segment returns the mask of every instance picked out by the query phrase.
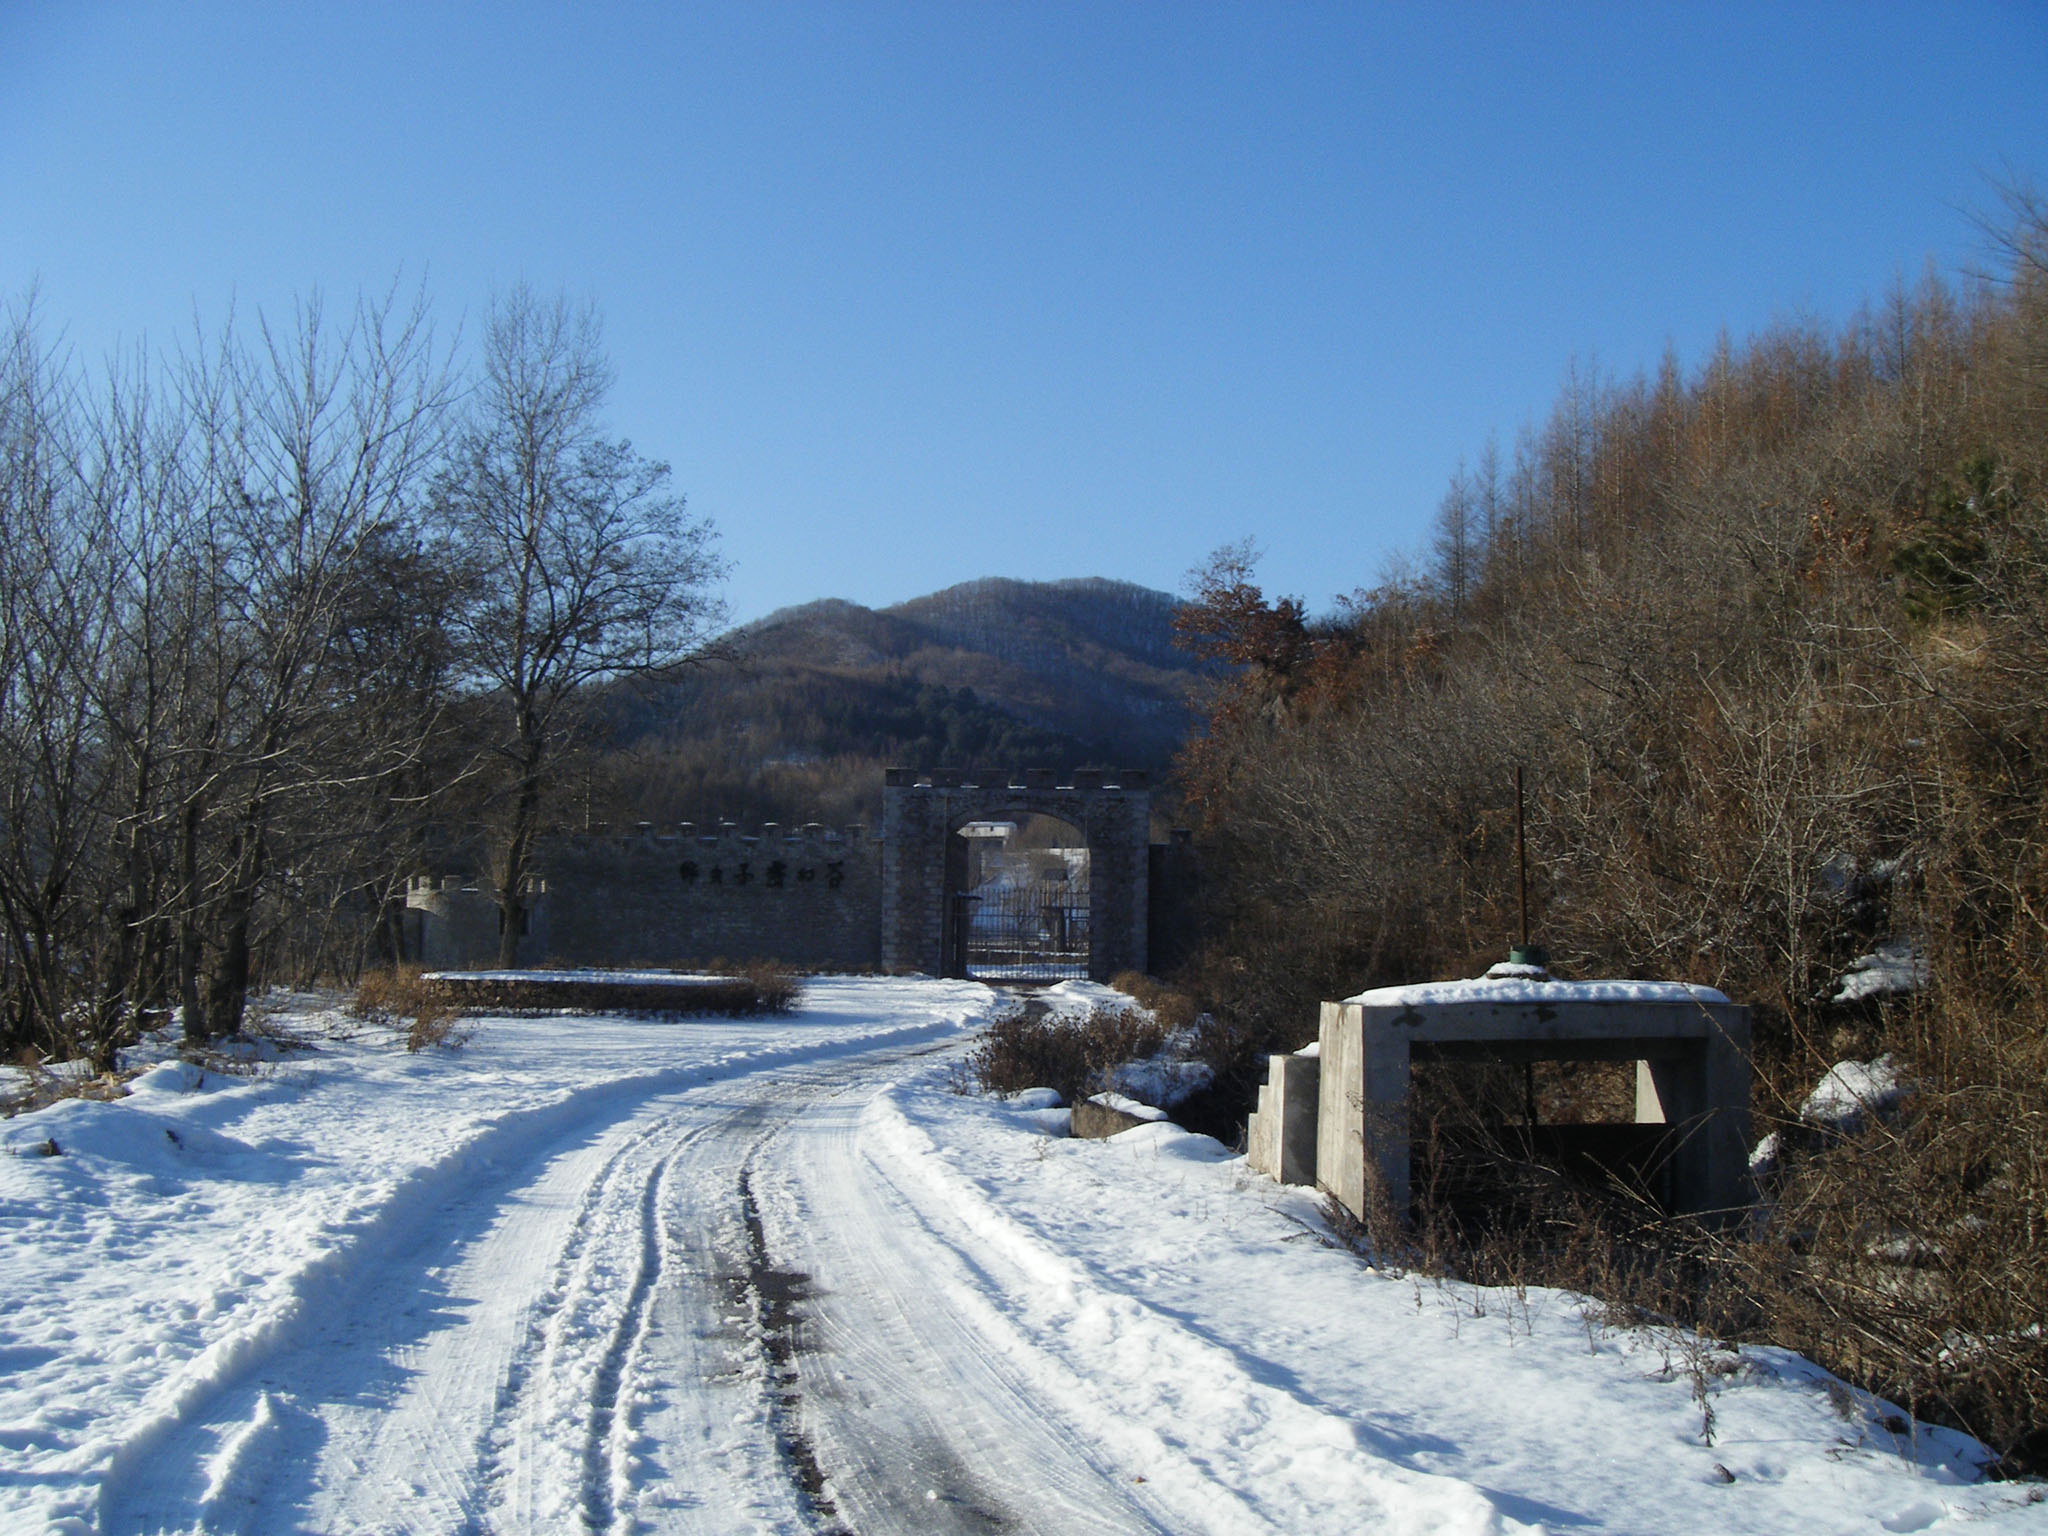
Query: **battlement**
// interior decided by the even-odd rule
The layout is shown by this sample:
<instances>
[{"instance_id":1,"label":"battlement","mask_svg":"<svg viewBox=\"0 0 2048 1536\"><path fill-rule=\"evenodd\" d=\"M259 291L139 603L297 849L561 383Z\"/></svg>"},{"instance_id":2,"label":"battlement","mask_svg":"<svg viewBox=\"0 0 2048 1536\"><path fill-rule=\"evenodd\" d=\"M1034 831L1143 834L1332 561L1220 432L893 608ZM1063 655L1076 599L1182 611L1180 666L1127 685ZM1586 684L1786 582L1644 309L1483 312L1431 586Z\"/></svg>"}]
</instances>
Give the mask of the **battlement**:
<instances>
[{"instance_id":1,"label":"battlement","mask_svg":"<svg viewBox=\"0 0 2048 1536\"><path fill-rule=\"evenodd\" d=\"M727 820L713 823L682 822L667 826L643 821L628 829L617 829L601 824L585 831L577 831L560 840L560 846L580 851L610 848L625 850L653 848L671 849L684 844L750 846L756 845L821 846L856 846L870 840L866 825L857 823L840 828L819 823L741 825Z\"/></svg>"},{"instance_id":2,"label":"battlement","mask_svg":"<svg viewBox=\"0 0 2048 1536\"><path fill-rule=\"evenodd\" d=\"M1149 771L1133 769L1060 771L1049 769L920 769L897 767L885 769L885 789L1025 789L1037 791L1122 792L1149 792Z\"/></svg>"}]
</instances>

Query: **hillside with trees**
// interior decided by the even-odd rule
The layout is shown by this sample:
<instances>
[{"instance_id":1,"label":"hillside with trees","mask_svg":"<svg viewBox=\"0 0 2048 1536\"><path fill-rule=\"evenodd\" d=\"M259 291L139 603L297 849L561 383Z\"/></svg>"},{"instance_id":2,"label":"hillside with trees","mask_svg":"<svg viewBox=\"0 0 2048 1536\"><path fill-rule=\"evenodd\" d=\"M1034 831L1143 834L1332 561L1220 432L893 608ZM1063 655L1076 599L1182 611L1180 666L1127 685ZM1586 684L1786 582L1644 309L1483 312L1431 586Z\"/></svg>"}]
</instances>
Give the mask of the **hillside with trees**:
<instances>
[{"instance_id":1,"label":"hillside with trees","mask_svg":"<svg viewBox=\"0 0 2048 1536\"><path fill-rule=\"evenodd\" d=\"M1481 973L1518 932L1512 770L1526 770L1535 930L1562 976L1645 975L1714 985L1754 1010L1767 1205L1755 1242L1716 1241L1563 1185L1521 1153L1497 1147L1494 1215L1483 1220L1425 1201L1408 1242L1481 1279L1564 1283L1692 1318L1728 1337L1768 1338L1981 1436L2027 1467L2048 1447L2048 660L2048 207L2016 194L1997 233L1998 271L1980 281L1903 283L1840 330L1793 322L1631 382L1572 377L1543 429L1459 472L1442 502L1428 572L1361 591L1324 623L1258 590L1250 547L1224 550L1202 571L1181 628L1198 653L1232 665L1181 765L1184 792L1212 862L1212 943L1196 977L1247 1061L1310 1038L1317 1001L1377 984ZM1877 1062L1898 1084L1864 1112L1828 1123L1806 1098L1840 1061ZM1543 1119L1571 1119L1587 1084L1541 1082ZM1520 1078L1468 1122L1519 1121Z\"/></svg>"},{"instance_id":2,"label":"hillside with trees","mask_svg":"<svg viewBox=\"0 0 2048 1536\"><path fill-rule=\"evenodd\" d=\"M1189 728L1189 694L1205 669L1174 643L1175 598L1134 584L1093 578L1039 583L987 577L878 611L833 598L779 611L726 637L720 659L656 689L620 697L615 712L614 750L592 767L594 815L653 820L871 821L879 814L881 769L890 764L925 766L1166 768Z\"/></svg>"}]
</instances>

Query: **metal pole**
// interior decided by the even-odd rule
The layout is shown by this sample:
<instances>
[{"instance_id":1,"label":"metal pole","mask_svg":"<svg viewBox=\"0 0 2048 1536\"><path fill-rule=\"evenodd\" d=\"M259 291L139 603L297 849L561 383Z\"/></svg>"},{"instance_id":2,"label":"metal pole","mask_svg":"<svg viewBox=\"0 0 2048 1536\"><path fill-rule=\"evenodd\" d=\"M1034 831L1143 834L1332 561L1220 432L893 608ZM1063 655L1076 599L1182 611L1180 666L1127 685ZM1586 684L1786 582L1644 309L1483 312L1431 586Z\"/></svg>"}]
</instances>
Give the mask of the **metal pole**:
<instances>
[{"instance_id":1,"label":"metal pole","mask_svg":"<svg viewBox=\"0 0 2048 1536\"><path fill-rule=\"evenodd\" d=\"M1516 801L1516 844L1520 921L1520 947L1526 951L1530 944L1524 808L1524 769L1519 763L1514 770Z\"/></svg>"}]
</instances>

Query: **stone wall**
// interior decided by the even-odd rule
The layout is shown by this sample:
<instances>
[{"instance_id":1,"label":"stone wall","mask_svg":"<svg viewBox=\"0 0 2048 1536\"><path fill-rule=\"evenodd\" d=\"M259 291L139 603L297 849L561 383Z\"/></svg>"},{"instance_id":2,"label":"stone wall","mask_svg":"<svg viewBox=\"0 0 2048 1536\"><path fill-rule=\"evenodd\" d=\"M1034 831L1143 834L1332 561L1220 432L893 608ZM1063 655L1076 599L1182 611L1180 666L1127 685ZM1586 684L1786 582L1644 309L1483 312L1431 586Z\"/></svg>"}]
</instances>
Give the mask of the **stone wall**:
<instances>
[{"instance_id":1,"label":"stone wall","mask_svg":"<svg viewBox=\"0 0 2048 1536\"><path fill-rule=\"evenodd\" d=\"M961 972L947 929L947 900L965 884L966 841L954 834L965 822L1034 813L1054 816L1080 829L1089 851L1090 976L1104 981L1123 969L1148 970L1155 893L1176 935L1187 925L1195 861L1184 836L1157 850L1150 845L1150 793L1146 774L1039 770L986 773L889 769L885 780L885 836L877 840L863 828L642 827L632 833L563 836L541 846L529 928L518 947L521 965L692 967L714 960L772 960L807 969ZM498 915L487 884L472 877L419 877L407 889L407 948L432 968L487 968L497 963Z\"/></svg>"},{"instance_id":2,"label":"stone wall","mask_svg":"<svg viewBox=\"0 0 2048 1536\"><path fill-rule=\"evenodd\" d=\"M714 960L771 960L806 969L865 970L878 966L880 861L876 844L862 828L701 828L687 823L665 832L646 827L628 835L584 834L551 840L538 853L543 876L519 959L526 965L693 967ZM421 914L418 952L431 968L469 968L495 963L498 933L496 907L476 882L417 880L408 894L408 907Z\"/></svg>"}]
</instances>

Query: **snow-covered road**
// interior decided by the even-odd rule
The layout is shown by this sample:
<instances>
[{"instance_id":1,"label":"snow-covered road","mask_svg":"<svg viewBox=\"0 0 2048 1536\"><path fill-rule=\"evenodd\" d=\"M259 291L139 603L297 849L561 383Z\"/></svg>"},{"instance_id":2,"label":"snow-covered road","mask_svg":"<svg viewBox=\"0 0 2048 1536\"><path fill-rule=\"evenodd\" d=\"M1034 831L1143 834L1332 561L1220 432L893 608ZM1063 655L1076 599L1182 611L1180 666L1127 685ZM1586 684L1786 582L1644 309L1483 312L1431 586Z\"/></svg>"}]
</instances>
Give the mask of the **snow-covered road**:
<instances>
[{"instance_id":1,"label":"snow-covered road","mask_svg":"<svg viewBox=\"0 0 2048 1536\"><path fill-rule=\"evenodd\" d=\"M167 1063L117 1105L69 1104L7 1123L0 1167L0 1531L495 1532L651 1531L1442 1532L2048 1529L2026 1490L1975 1483L1969 1443L1937 1432L1888 1433L1884 1410L1777 1351L1717 1357L1689 1380L1682 1340L1599 1328L1570 1297L1482 1292L1379 1275L1322 1241L1313 1201L1250 1175L1214 1143L1161 1124L1098 1144L1047 1138L1061 1112L950 1093L968 1032L1002 1002L966 983L825 979L793 1019L680 1024L592 1018L487 1020L464 1051L407 1058L382 1034L302 1011L323 1045L255 1078L216 1079Z\"/></svg>"},{"instance_id":2,"label":"snow-covered road","mask_svg":"<svg viewBox=\"0 0 2048 1536\"><path fill-rule=\"evenodd\" d=\"M208 1528L341 1531L830 1529L842 1504L857 1530L1140 1529L1143 1520L1104 1518L1127 1502L1114 1479L1037 1420L946 1309L926 1304L915 1225L897 1225L860 1175L855 1134L861 1091L951 1044L883 1044L858 1056L791 1061L579 1117L474 1163L478 1176L389 1233L291 1345L193 1408L176 1428L123 1457L105 1489L103 1526L113 1532ZM825 1255L852 1281L821 1293L786 1254ZM800 1236L763 1216L793 1203L805 1213Z\"/></svg>"}]
</instances>

